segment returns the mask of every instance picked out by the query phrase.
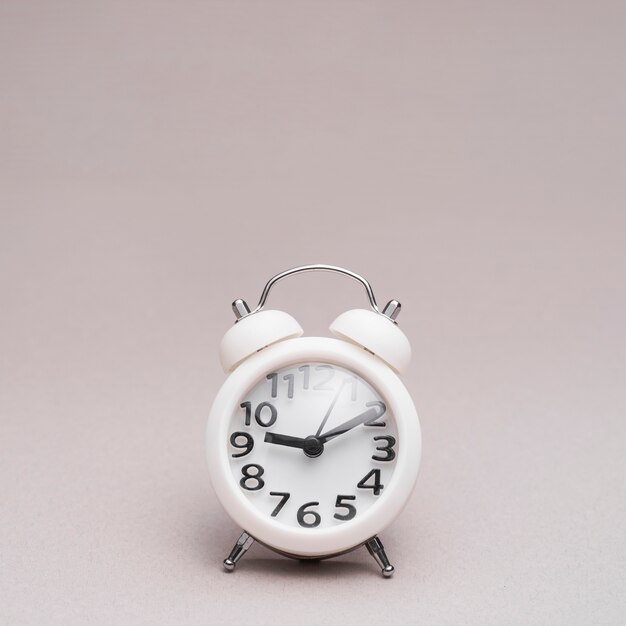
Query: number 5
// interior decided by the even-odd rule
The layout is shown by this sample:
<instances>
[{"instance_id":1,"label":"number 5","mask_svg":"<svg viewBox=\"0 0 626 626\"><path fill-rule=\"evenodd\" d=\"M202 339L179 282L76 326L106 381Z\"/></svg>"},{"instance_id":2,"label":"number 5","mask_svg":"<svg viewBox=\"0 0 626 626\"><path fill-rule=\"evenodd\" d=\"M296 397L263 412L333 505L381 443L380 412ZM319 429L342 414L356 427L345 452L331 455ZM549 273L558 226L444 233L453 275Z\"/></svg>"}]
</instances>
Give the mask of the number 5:
<instances>
[{"instance_id":1,"label":"number 5","mask_svg":"<svg viewBox=\"0 0 626 626\"><path fill-rule=\"evenodd\" d=\"M339 508L339 507L347 509L347 514L341 514L335 513L334 518L339 520L346 521L351 519L355 517L357 512L356 508L354 505L343 502L343 500L349 500L353 501L356 500L356 496L352 495L338 495L336 500L335 507Z\"/></svg>"}]
</instances>

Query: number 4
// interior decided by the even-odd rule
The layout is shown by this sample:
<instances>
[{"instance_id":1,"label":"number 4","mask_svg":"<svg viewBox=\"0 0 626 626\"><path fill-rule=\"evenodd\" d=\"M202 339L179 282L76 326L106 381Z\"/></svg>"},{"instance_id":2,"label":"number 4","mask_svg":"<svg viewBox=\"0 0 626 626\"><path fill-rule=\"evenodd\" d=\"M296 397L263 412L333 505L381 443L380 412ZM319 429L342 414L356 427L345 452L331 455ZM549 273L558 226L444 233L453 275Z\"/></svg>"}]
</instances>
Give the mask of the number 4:
<instances>
[{"instance_id":1,"label":"number 4","mask_svg":"<svg viewBox=\"0 0 626 626\"><path fill-rule=\"evenodd\" d=\"M365 489L372 489L374 495L379 495L382 490L384 486L380 481L381 469L373 469L364 476L357 485L358 488ZM373 484L370 485L366 484L369 479L373 479Z\"/></svg>"}]
</instances>

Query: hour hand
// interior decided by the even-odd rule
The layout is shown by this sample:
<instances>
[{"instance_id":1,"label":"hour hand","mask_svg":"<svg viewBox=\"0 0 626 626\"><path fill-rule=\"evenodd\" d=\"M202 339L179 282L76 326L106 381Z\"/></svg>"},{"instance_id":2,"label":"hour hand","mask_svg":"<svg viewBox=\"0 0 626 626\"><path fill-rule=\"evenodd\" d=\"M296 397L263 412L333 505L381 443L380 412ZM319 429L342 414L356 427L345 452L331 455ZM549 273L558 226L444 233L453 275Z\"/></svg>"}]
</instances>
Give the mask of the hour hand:
<instances>
[{"instance_id":1,"label":"hour hand","mask_svg":"<svg viewBox=\"0 0 626 626\"><path fill-rule=\"evenodd\" d=\"M305 444L305 439L303 438L285 435L271 432L266 432L264 439L265 442L270 443L303 449Z\"/></svg>"}]
</instances>

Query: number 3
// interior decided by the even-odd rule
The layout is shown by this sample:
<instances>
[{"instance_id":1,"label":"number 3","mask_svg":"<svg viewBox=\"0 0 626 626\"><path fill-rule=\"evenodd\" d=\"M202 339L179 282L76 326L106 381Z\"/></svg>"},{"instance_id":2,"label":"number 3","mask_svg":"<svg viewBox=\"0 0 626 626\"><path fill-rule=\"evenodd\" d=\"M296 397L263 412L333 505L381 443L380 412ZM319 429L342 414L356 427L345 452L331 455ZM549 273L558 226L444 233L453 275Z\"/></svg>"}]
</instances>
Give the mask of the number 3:
<instances>
[{"instance_id":1,"label":"number 3","mask_svg":"<svg viewBox=\"0 0 626 626\"><path fill-rule=\"evenodd\" d=\"M392 447L396 444L396 439L391 436L377 436L372 439L375 441L386 441L386 445L378 446L377 445L376 450L381 452L385 452L387 454L384 456L374 455L370 458L377 461L392 461L396 456L396 454Z\"/></svg>"}]
</instances>

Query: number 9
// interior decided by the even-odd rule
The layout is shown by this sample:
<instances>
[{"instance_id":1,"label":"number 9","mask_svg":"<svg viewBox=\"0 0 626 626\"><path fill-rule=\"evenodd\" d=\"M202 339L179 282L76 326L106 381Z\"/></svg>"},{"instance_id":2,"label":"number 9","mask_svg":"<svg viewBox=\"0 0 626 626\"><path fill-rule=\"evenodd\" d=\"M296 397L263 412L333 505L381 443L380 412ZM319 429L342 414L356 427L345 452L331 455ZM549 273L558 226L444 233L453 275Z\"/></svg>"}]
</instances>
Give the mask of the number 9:
<instances>
[{"instance_id":1,"label":"number 9","mask_svg":"<svg viewBox=\"0 0 626 626\"><path fill-rule=\"evenodd\" d=\"M234 458L242 457L250 453L254 446L254 441L251 435L244 432L238 431L233 433L230 437L230 444L235 448L240 449L244 449L246 450L240 453L237 453L230 455ZM245 438L246 442L244 443L237 443L237 439L242 439L240 438Z\"/></svg>"}]
</instances>

